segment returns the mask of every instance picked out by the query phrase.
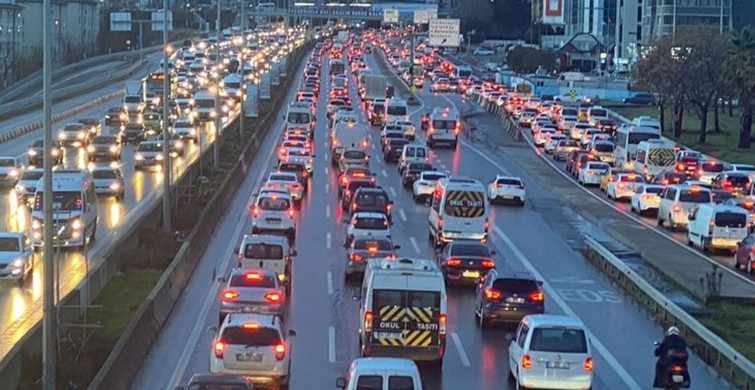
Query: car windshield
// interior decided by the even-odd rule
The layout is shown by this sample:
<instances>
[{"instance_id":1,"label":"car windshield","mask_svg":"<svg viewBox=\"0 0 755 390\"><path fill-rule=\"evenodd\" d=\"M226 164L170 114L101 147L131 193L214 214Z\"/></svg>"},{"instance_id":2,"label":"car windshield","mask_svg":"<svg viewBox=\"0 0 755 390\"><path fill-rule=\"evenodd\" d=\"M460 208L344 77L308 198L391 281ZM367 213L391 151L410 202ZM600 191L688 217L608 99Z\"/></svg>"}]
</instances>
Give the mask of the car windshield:
<instances>
[{"instance_id":1,"label":"car windshield","mask_svg":"<svg viewBox=\"0 0 755 390\"><path fill-rule=\"evenodd\" d=\"M281 343L281 337L279 332L275 329L265 327L251 328L247 328L240 326L230 326L223 329L220 338L228 345L234 345L255 346L259 347L266 346L273 346Z\"/></svg>"},{"instance_id":2,"label":"car windshield","mask_svg":"<svg viewBox=\"0 0 755 390\"><path fill-rule=\"evenodd\" d=\"M396 106L388 105L386 113L389 115L400 116L402 116L406 115L407 111L406 106Z\"/></svg>"},{"instance_id":3,"label":"car windshield","mask_svg":"<svg viewBox=\"0 0 755 390\"><path fill-rule=\"evenodd\" d=\"M649 140L654 139L660 139L660 135L651 133L631 133L628 137L628 144L634 145L638 145L640 142Z\"/></svg>"},{"instance_id":4,"label":"car windshield","mask_svg":"<svg viewBox=\"0 0 755 390\"><path fill-rule=\"evenodd\" d=\"M280 245L274 244L256 243L251 244L247 244L244 249L244 257L251 259L283 259L283 247Z\"/></svg>"},{"instance_id":5,"label":"car windshield","mask_svg":"<svg viewBox=\"0 0 755 390\"><path fill-rule=\"evenodd\" d=\"M427 173L423 173L422 179L428 181L436 181L442 178L446 177L445 174L439 173L429 173L425 172Z\"/></svg>"},{"instance_id":6,"label":"car windshield","mask_svg":"<svg viewBox=\"0 0 755 390\"><path fill-rule=\"evenodd\" d=\"M269 288L276 288L275 277L269 275L265 275L255 272L251 272L247 273L237 273L231 276L230 287L246 287Z\"/></svg>"},{"instance_id":7,"label":"car windshield","mask_svg":"<svg viewBox=\"0 0 755 390\"><path fill-rule=\"evenodd\" d=\"M357 217L354 221L354 227L359 229L376 230L383 230L387 229L388 225L387 220L383 218L375 217Z\"/></svg>"},{"instance_id":8,"label":"car windshield","mask_svg":"<svg viewBox=\"0 0 755 390\"><path fill-rule=\"evenodd\" d=\"M308 124L310 121L310 114L308 113L299 113L293 112L295 113L289 113L288 116L288 120L286 120L290 123L299 124Z\"/></svg>"},{"instance_id":9,"label":"car windshield","mask_svg":"<svg viewBox=\"0 0 755 390\"><path fill-rule=\"evenodd\" d=\"M94 170L92 173L94 179L116 179L118 176L116 171L112 170L98 169L99 170Z\"/></svg>"},{"instance_id":10,"label":"car windshield","mask_svg":"<svg viewBox=\"0 0 755 390\"><path fill-rule=\"evenodd\" d=\"M595 147L594 147L597 152L613 152L614 148L615 147L611 144L596 144Z\"/></svg>"},{"instance_id":11,"label":"car windshield","mask_svg":"<svg viewBox=\"0 0 755 390\"><path fill-rule=\"evenodd\" d=\"M706 172L710 172L715 173L724 171L724 166L723 164L707 162L703 164L702 163L701 169Z\"/></svg>"},{"instance_id":12,"label":"car windshield","mask_svg":"<svg viewBox=\"0 0 755 390\"><path fill-rule=\"evenodd\" d=\"M158 152L162 150L161 145L162 144L154 143L142 143L138 146L137 150L141 152Z\"/></svg>"},{"instance_id":13,"label":"car windshield","mask_svg":"<svg viewBox=\"0 0 755 390\"><path fill-rule=\"evenodd\" d=\"M286 175L271 175L269 178L270 181L283 181L292 182L297 180L295 179L297 178Z\"/></svg>"},{"instance_id":14,"label":"car windshield","mask_svg":"<svg viewBox=\"0 0 755 390\"><path fill-rule=\"evenodd\" d=\"M505 185L520 186L522 185L521 181L517 179L507 178L499 178L496 183L500 185Z\"/></svg>"},{"instance_id":15,"label":"car windshield","mask_svg":"<svg viewBox=\"0 0 755 390\"><path fill-rule=\"evenodd\" d=\"M379 251L389 251L393 249L391 242L388 240L382 240L360 239L356 239L353 246L357 250L372 250L372 248L376 248Z\"/></svg>"},{"instance_id":16,"label":"car windshield","mask_svg":"<svg viewBox=\"0 0 755 390\"><path fill-rule=\"evenodd\" d=\"M32 171L25 171L22 175L20 179L20 180L25 181L35 181L39 179L43 176L43 171L38 171L34 170Z\"/></svg>"},{"instance_id":17,"label":"car windshield","mask_svg":"<svg viewBox=\"0 0 755 390\"><path fill-rule=\"evenodd\" d=\"M141 97L137 96L127 96L124 98L124 102L127 103L141 103Z\"/></svg>"},{"instance_id":18,"label":"car windshield","mask_svg":"<svg viewBox=\"0 0 755 390\"><path fill-rule=\"evenodd\" d=\"M0 252L20 252L20 239L13 237L4 237L0 239Z\"/></svg>"},{"instance_id":19,"label":"car windshield","mask_svg":"<svg viewBox=\"0 0 755 390\"><path fill-rule=\"evenodd\" d=\"M452 120L433 120L432 127L436 129L445 129L447 130L454 129L456 124L456 121Z\"/></svg>"},{"instance_id":20,"label":"car windshield","mask_svg":"<svg viewBox=\"0 0 755 390\"><path fill-rule=\"evenodd\" d=\"M587 169L598 170L606 170L606 171L610 170L610 166L604 163L588 163L587 168Z\"/></svg>"},{"instance_id":21,"label":"car windshield","mask_svg":"<svg viewBox=\"0 0 755 390\"><path fill-rule=\"evenodd\" d=\"M697 188L686 190L681 190L679 197L679 202L702 203L711 203L711 193L708 191L701 190Z\"/></svg>"},{"instance_id":22,"label":"car windshield","mask_svg":"<svg viewBox=\"0 0 755 390\"><path fill-rule=\"evenodd\" d=\"M194 105L199 108L210 109L214 108L215 104L214 99L195 99L195 103Z\"/></svg>"},{"instance_id":23,"label":"car windshield","mask_svg":"<svg viewBox=\"0 0 755 390\"><path fill-rule=\"evenodd\" d=\"M748 185L750 181L748 176L735 176L733 175L726 178L726 181L731 183L732 185L740 187L740 186L744 186Z\"/></svg>"},{"instance_id":24,"label":"car windshield","mask_svg":"<svg viewBox=\"0 0 755 390\"><path fill-rule=\"evenodd\" d=\"M0 160L0 167L15 167L15 159L3 158L1 159Z\"/></svg>"},{"instance_id":25,"label":"car windshield","mask_svg":"<svg viewBox=\"0 0 755 390\"><path fill-rule=\"evenodd\" d=\"M115 137L107 136L99 136L94 138L92 142L95 144L107 144L116 143L116 139Z\"/></svg>"},{"instance_id":26,"label":"car windshield","mask_svg":"<svg viewBox=\"0 0 755 390\"><path fill-rule=\"evenodd\" d=\"M70 191L57 191L53 193L53 200L52 205L54 211L78 211L82 210L83 206L81 194L80 192ZM34 211L42 211L42 201L43 193L38 191L35 196L35 200Z\"/></svg>"},{"instance_id":27,"label":"car windshield","mask_svg":"<svg viewBox=\"0 0 755 390\"><path fill-rule=\"evenodd\" d=\"M587 353L587 344L585 335L583 330L579 329L575 329L558 327L538 327L533 330L530 346L531 351L551 352L560 353Z\"/></svg>"},{"instance_id":28,"label":"car windshield","mask_svg":"<svg viewBox=\"0 0 755 390\"><path fill-rule=\"evenodd\" d=\"M347 151L343 153L344 160L345 159L364 159L366 155L365 152L361 151Z\"/></svg>"},{"instance_id":29,"label":"car windshield","mask_svg":"<svg viewBox=\"0 0 755 390\"><path fill-rule=\"evenodd\" d=\"M454 244L451 249L450 256L462 256L485 257L489 257L490 253L488 249L485 245L469 244Z\"/></svg>"},{"instance_id":30,"label":"car windshield","mask_svg":"<svg viewBox=\"0 0 755 390\"><path fill-rule=\"evenodd\" d=\"M374 192L363 193L359 193L355 200L356 203L362 206L383 206L388 202L387 197L383 194L378 192Z\"/></svg>"}]
</instances>

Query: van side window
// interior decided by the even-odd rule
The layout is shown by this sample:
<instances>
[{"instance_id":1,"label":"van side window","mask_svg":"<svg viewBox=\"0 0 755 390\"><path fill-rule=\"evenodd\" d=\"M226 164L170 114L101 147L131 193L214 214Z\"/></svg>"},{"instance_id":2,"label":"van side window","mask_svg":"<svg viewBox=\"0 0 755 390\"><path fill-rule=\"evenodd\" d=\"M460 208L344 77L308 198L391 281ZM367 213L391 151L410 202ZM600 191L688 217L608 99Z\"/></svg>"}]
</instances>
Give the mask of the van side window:
<instances>
[{"instance_id":1,"label":"van side window","mask_svg":"<svg viewBox=\"0 0 755 390\"><path fill-rule=\"evenodd\" d=\"M518 335L517 336L517 341L516 339L517 344L520 348L524 348L524 344L528 331L528 326L525 324L521 324Z\"/></svg>"},{"instance_id":2,"label":"van side window","mask_svg":"<svg viewBox=\"0 0 755 390\"><path fill-rule=\"evenodd\" d=\"M388 390L414 390L413 378L409 376L390 376L388 379Z\"/></svg>"},{"instance_id":3,"label":"van side window","mask_svg":"<svg viewBox=\"0 0 755 390\"><path fill-rule=\"evenodd\" d=\"M676 189L672 188L668 188L666 193L666 197L664 198L671 200L675 200L676 194Z\"/></svg>"},{"instance_id":4,"label":"van side window","mask_svg":"<svg viewBox=\"0 0 755 390\"><path fill-rule=\"evenodd\" d=\"M356 390L383 390L383 381L382 376L378 375L360 375L357 379Z\"/></svg>"}]
</instances>

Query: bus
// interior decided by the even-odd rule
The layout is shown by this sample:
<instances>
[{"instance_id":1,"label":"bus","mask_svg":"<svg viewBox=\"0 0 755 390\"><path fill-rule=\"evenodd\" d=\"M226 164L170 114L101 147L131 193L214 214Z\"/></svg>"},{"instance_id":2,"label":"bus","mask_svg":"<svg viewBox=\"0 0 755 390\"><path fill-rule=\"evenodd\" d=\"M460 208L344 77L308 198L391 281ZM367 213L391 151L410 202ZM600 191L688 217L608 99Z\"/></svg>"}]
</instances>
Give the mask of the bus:
<instances>
[{"instance_id":1,"label":"bus","mask_svg":"<svg viewBox=\"0 0 755 390\"><path fill-rule=\"evenodd\" d=\"M143 100L146 104L152 103L158 105L164 94L163 84L165 79L165 73L161 70L153 72L143 79L143 84L142 91L144 95ZM168 89L170 92L170 78L168 75ZM149 101L150 98L156 100L152 102Z\"/></svg>"},{"instance_id":2,"label":"bus","mask_svg":"<svg viewBox=\"0 0 755 390\"><path fill-rule=\"evenodd\" d=\"M454 77L460 80L469 79L472 77L472 68L469 66L459 65L454 69L453 74Z\"/></svg>"},{"instance_id":3,"label":"bus","mask_svg":"<svg viewBox=\"0 0 755 390\"><path fill-rule=\"evenodd\" d=\"M624 125L619 127L614 135L615 149L614 147L615 166L620 168L632 170L638 146L640 142L655 139L660 139L661 135L660 130L655 128L632 125Z\"/></svg>"}]
</instances>

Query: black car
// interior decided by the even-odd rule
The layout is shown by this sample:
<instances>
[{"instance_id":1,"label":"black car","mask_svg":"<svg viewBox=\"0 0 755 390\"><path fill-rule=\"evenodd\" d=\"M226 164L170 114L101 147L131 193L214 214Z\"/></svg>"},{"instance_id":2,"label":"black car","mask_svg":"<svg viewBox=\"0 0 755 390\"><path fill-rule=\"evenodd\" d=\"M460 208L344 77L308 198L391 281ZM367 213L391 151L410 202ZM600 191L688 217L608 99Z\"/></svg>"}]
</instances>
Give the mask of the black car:
<instances>
[{"instance_id":1,"label":"black car","mask_svg":"<svg viewBox=\"0 0 755 390\"><path fill-rule=\"evenodd\" d=\"M636 104L647 105L656 105L656 99L654 95L649 93L638 93L631 97L623 99L624 103Z\"/></svg>"},{"instance_id":2,"label":"black car","mask_svg":"<svg viewBox=\"0 0 755 390\"><path fill-rule=\"evenodd\" d=\"M390 223L392 220L392 208L393 204L385 190L381 187L363 187L356 190L356 191L352 197L349 208L350 213L353 214L357 212L373 212L385 214Z\"/></svg>"},{"instance_id":3,"label":"black car","mask_svg":"<svg viewBox=\"0 0 755 390\"><path fill-rule=\"evenodd\" d=\"M366 268L367 263L370 258L380 258L395 259L397 255L397 251L401 247L398 245L394 245L389 238L357 237L349 243L345 244L347 261L345 269L345 275L347 279L351 278L354 274L363 274Z\"/></svg>"},{"instance_id":4,"label":"black car","mask_svg":"<svg viewBox=\"0 0 755 390\"><path fill-rule=\"evenodd\" d=\"M600 119L596 125L596 127L602 131L602 132L606 132L612 134L616 131L618 126L616 122L612 120L608 119Z\"/></svg>"},{"instance_id":5,"label":"black car","mask_svg":"<svg viewBox=\"0 0 755 390\"><path fill-rule=\"evenodd\" d=\"M713 203L718 205L723 204L731 199L733 199L736 197L732 193L726 190L722 189L711 189L711 194Z\"/></svg>"},{"instance_id":6,"label":"black car","mask_svg":"<svg viewBox=\"0 0 755 390\"><path fill-rule=\"evenodd\" d=\"M512 272L504 273L492 268L480 283L476 286L475 313L481 327L486 327L492 322L498 322L515 324L520 322L524 316L531 314L544 314L544 295L541 288L542 283L529 274Z\"/></svg>"},{"instance_id":7,"label":"black car","mask_svg":"<svg viewBox=\"0 0 755 390\"><path fill-rule=\"evenodd\" d=\"M410 141L404 138L399 139L388 139L387 144L383 146L383 150L384 158L385 162L397 162L401 155L404 145L408 144Z\"/></svg>"},{"instance_id":8,"label":"black car","mask_svg":"<svg viewBox=\"0 0 755 390\"><path fill-rule=\"evenodd\" d=\"M126 143L138 143L146 139L145 133L145 129L143 125L139 123L128 123L122 128L121 133L121 142L125 144Z\"/></svg>"},{"instance_id":9,"label":"black car","mask_svg":"<svg viewBox=\"0 0 755 390\"><path fill-rule=\"evenodd\" d=\"M123 107L112 107L107 110L105 117L105 126L120 124L124 124L128 118L127 114Z\"/></svg>"},{"instance_id":10,"label":"black car","mask_svg":"<svg viewBox=\"0 0 755 390\"><path fill-rule=\"evenodd\" d=\"M299 181L304 187L305 191L308 186L308 182L309 174L306 168L305 163L301 162L280 162L278 165L278 171L285 172L291 172L296 174Z\"/></svg>"},{"instance_id":11,"label":"black car","mask_svg":"<svg viewBox=\"0 0 755 390\"><path fill-rule=\"evenodd\" d=\"M676 184L680 184L684 183L687 179L687 174L679 172L663 171L655 178L654 183L665 186L670 185Z\"/></svg>"},{"instance_id":12,"label":"black car","mask_svg":"<svg viewBox=\"0 0 755 390\"><path fill-rule=\"evenodd\" d=\"M495 251L491 251L484 243L473 241L451 241L437 256L437 261L447 283L478 283L487 273L491 269L495 268L496 263L492 256L496 254Z\"/></svg>"},{"instance_id":13,"label":"black car","mask_svg":"<svg viewBox=\"0 0 755 390\"><path fill-rule=\"evenodd\" d=\"M414 181L418 179L423 171L430 171L434 170L431 164L427 163L410 163L406 169L403 171L401 183L404 188L408 188L413 185Z\"/></svg>"},{"instance_id":14,"label":"black car","mask_svg":"<svg viewBox=\"0 0 755 390\"><path fill-rule=\"evenodd\" d=\"M352 198L358 189L366 187L375 187L374 181L351 180L343 189L341 199L341 207L345 210L349 207Z\"/></svg>"},{"instance_id":15,"label":"black car","mask_svg":"<svg viewBox=\"0 0 755 390\"><path fill-rule=\"evenodd\" d=\"M37 139L30 144L27 151L28 160L30 165L39 166L43 165L44 155L43 151L44 139ZM52 143L51 154L53 165L59 165L63 163L64 153L64 149L58 140L53 140Z\"/></svg>"}]
</instances>

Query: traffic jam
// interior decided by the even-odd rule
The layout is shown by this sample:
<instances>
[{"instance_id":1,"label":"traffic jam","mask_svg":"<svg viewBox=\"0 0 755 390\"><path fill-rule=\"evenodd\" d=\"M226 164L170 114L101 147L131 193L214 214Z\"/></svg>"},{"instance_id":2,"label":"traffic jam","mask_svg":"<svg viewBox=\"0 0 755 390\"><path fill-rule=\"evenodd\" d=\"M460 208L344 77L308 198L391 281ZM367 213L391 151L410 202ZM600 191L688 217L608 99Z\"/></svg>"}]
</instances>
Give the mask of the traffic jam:
<instances>
[{"instance_id":1,"label":"traffic jam","mask_svg":"<svg viewBox=\"0 0 755 390\"><path fill-rule=\"evenodd\" d=\"M248 210L253 225L234 250L238 258L229 274L221 277L218 325L210 352L210 372L251 382L256 387L283 389L290 387L293 341L297 332L286 325L296 281L310 276L295 274L296 262L313 260L297 250L297 242L313 233L298 231L302 216L309 213L309 198L323 193L337 203L335 211L327 205L325 217L338 221L343 232L327 233L326 246L330 248L332 237L342 237L343 257L339 276L358 304L357 330L347 336L359 351L345 372L339 373L335 386L348 389L422 389L423 383L436 378L452 363L444 359L452 342L450 328L464 322L453 316L459 301L469 305L478 331L502 326L517 329L510 344L504 370L516 387L591 389L596 368L586 326L576 317L553 313L546 309L543 282L529 272L514 272L498 268L498 252L489 244L493 229L491 211L494 204L525 205L526 189L520 177L499 175L486 183L466 176L454 175L435 163L438 156L454 156L461 136L462 118L454 106L433 107L414 123L410 105L399 97L389 79L369 62L379 55L391 56L390 39L396 31L361 30L354 32L343 31L317 44L306 62L294 98L285 109L283 132L275 147L275 164L253 196ZM429 254L424 254L413 236L407 242L406 231L416 223L427 228ZM317 159L326 159L324 186L312 186ZM409 217L394 205L408 201L416 206ZM319 104L326 104L326 124L315 120ZM456 294L461 297L472 292L472 300L453 301ZM432 66L428 76L445 74ZM409 244L418 255L410 255Z\"/></svg>"}]
</instances>

